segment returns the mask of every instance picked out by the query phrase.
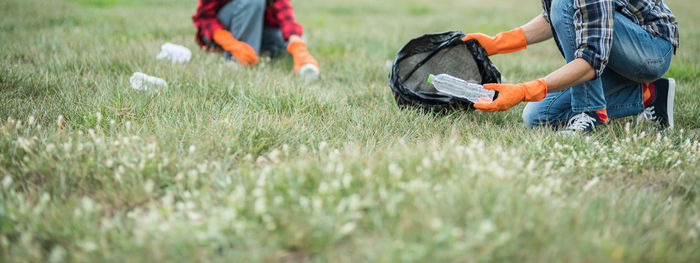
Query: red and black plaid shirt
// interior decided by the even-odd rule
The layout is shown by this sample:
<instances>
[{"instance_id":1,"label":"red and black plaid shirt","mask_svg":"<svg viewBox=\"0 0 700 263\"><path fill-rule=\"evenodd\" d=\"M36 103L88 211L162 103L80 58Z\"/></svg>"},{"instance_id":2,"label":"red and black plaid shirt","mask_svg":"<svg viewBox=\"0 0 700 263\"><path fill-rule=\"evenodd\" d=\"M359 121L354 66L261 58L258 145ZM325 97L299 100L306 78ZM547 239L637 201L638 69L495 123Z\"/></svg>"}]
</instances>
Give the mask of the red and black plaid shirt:
<instances>
[{"instance_id":1,"label":"red and black plaid shirt","mask_svg":"<svg viewBox=\"0 0 700 263\"><path fill-rule=\"evenodd\" d=\"M222 23L218 20L217 15L218 11L228 3L236 0L200 0L197 6L197 10L193 16L193 20L194 24L197 28L197 32L196 39L200 46L208 45L203 41L203 36L210 41L215 31L219 29L225 29ZM302 26L296 22L294 10L289 0L274 0L266 6L264 24L270 26L275 27L279 27L285 40L286 40L292 35L300 35L304 32Z\"/></svg>"}]
</instances>

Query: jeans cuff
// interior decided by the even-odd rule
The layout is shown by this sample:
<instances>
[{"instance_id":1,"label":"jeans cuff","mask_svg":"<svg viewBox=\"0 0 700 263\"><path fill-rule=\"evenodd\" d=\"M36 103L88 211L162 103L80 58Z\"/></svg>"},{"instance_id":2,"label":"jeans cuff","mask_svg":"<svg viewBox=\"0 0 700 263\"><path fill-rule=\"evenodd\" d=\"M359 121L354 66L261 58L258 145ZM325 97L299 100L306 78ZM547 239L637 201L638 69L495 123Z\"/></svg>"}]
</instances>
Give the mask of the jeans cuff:
<instances>
[{"instance_id":1,"label":"jeans cuff","mask_svg":"<svg viewBox=\"0 0 700 263\"><path fill-rule=\"evenodd\" d=\"M594 111L606 109L606 106L604 105L599 105L601 106L597 106L579 107L572 107L572 111L575 113L589 112Z\"/></svg>"}]
</instances>

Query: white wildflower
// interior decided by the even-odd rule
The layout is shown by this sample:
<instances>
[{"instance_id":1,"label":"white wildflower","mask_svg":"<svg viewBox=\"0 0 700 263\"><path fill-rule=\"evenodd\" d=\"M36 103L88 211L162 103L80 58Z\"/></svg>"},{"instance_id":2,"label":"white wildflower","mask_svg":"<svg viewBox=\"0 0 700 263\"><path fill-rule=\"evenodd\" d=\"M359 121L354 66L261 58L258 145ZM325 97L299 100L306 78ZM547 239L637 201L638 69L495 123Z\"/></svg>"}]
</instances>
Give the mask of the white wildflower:
<instances>
[{"instance_id":1,"label":"white wildflower","mask_svg":"<svg viewBox=\"0 0 700 263\"><path fill-rule=\"evenodd\" d=\"M257 187L252 191L252 195L255 197L262 197L266 194L265 193L264 189L260 188L261 187Z\"/></svg>"},{"instance_id":2,"label":"white wildflower","mask_svg":"<svg viewBox=\"0 0 700 263\"><path fill-rule=\"evenodd\" d=\"M594 179L589 180L583 188L583 192L587 192L589 190L599 182L599 178L597 177L592 178Z\"/></svg>"},{"instance_id":3,"label":"white wildflower","mask_svg":"<svg viewBox=\"0 0 700 263\"><path fill-rule=\"evenodd\" d=\"M402 189L410 193L415 193L423 191L430 189L430 184L422 180L418 179L412 179L412 180L406 183L401 183L400 186Z\"/></svg>"},{"instance_id":4,"label":"white wildflower","mask_svg":"<svg viewBox=\"0 0 700 263\"><path fill-rule=\"evenodd\" d=\"M345 188L349 187L352 181L352 177L350 175L346 173L342 178L342 183Z\"/></svg>"},{"instance_id":5,"label":"white wildflower","mask_svg":"<svg viewBox=\"0 0 700 263\"><path fill-rule=\"evenodd\" d=\"M264 156L259 156L256 160L256 164L259 165L263 165L268 163L267 157L266 159Z\"/></svg>"},{"instance_id":6,"label":"white wildflower","mask_svg":"<svg viewBox=\"0 0 700 263\"><path fill-rule=\"evenodd\" d=\"M276 226L273 219L272 218L269 214L266 214L262 216L263 222L265 223L267 231L273 231L276 227Z\"/></svg>"},{"instance_id":7,"label":"white wildflower","mask_svg":"<svg viewBox=\"0 0 700 263\"><path fill-rule=\"evenodd\" d=\"M46 145L45 150L47 152L52 152L56 148L55 144L51 143L50 143Z\"/></svg>"},{"instance_id":8,"label":"white wildflower","mask_svg":"<svg viewBox=\"0 0 700 263\"><path fill-rule=\"evenodd\" d=\"M195 152L196 148L194 145L190 145L189 148L189 150L188 150L190 154Z\"/></svg>"},{"instance_id":9,"label":"white wildflower","mask_svg":"<svg viewBox=\"0 0 700 263\"><path fill-rule=\"evenodd\" d=\"M188 219L194 222L201 222L199 221L203 220L203 216L199 213L191 211L188 211L187 214Z\"/></svg>"},{"instance_id":10,"label":"white wildflower","mask_svg":"<svg viewBox=\"0 0 700 263\"><path fill-rule=\"evenodd\" d=\"M391 163L389 166L389 173L395 177L399 178L401 177L403 172L401 168L395 163Z\"/></svg>"},{"instance_id":11,"label":"white wildflower","mask_svg":"<svg viewBox=\"0 0 700 263\"><path fill-rule=\"evenodd\" d=\"M57 120L57 124L59 127L63 127L65 125L65 121L63 116L62 115L58 115Z\"/></svg>"},{"instance_id":12,"label":"white wildflower","mask_svg":"<svg viewBox=\"0 0 700 263\"><path fill-rule=\"evenodd\" d=\"M121 182L122 180L122 175L125 173L125 169L123 165L119 165L116 170L114 176L116 181Z\"/></svg>"},{"instance_id":13,"label":"white wildflower","mask_svg":"<svg viewBox=\"0 0 700 263\"><path fill-rule=\"evenodd\" d=\"M312 202L313 209L317 211L321 210L323 207L323 202L322 200L318 198L314 198Z\"/></svg>"},{"instance_id":14,"label":"white wildflower","mask_svg":"<svg viewBox=\"0 0 700 263\"><path fill-rule=\"evenodd\" d=\"M338 163L335 169L335 174L342 174L344 170L344 167L342 163L338 162Z\"/></svg>"},{"instance_id":15,"label":"white wildflower","mask_svg":"<svg viewBox=\"0 0 700 263\"><path fill-rule=\"evenodd\" d=\"M89 252L93 251L97 249L97 245L94 242L90 241L83 241L79 243L79 246L84 250L88 252Z\"/></svg>"},{"instance_id":16,"label":"white wildflower","mask_svg":"<svg viewBox=\"0 0 700 263\"><path fill-rule=\"evenodd\" d=\"M280 161L280 157L282 154L282 153L279 149L275 149L269 153L269 159L274 163L278 163Z\"/></svg>"},{"instance_id":17,"label":"white wildflower","mask_svg":"<svg viewBox=\"0 0 700 263\"><path fill-rule=\"evenodd\" d=\"M81 202L83 210L89 212L94 210L95 209L95 205L94 201L87 197L83 197L81 200Z\"/></svg>"},{"instance_id":18,"label":"white wildflower","mask_svg":"<svg viewBox=\"0 0 700 263\"><path fill-rule=\"evenodd\" d=\"M302 208L307 209L311 208L310 207L310 202L308 198L304 196L301 196L299 200L299 204Z\"/></svg>"},{"instance_id":19,"label":"white wildflower","mask_svg":"<svg viewBox=\"0 0 700 263\"><path fill-rule=\"evenodd\" d=\"M201 174L205 174L206 172L208 167L207 163L201 163L197 165L197 171Z\"/></svg>"},{"instance_id":20,"label":"white wildflower","mask_svg":"<svg viewBox=\"0 0 700 263\"><path fill-rule=\"evenodd\" d=\"M12 184L13 183L13 179L8 175L5 175L2 181L2 184L5 189L9 188Z\"/></svg>"},{"instance_id":21,"label":"white wildflower","mask_svg":"<svg viewBox=\"0 0 700 263\"><path fill-rule=\"evenodd\" d=\"M44 204L50 201L51 199L50 195L48 193L44 192L43 192L40 199L40 203L43 204Z\"/></svg>"},{"instance_id":22,"label":"white wildflower","mask_svg":"<svg viewBox=\"0 0 700 263\"><path fill-rule=\"evenodd\" d=\"M102 116L101 112L97 111L99 112L96 112L96 121L98 124L102 122L103 118L103 114Z\"/></svg>"},{"instance_id":23,"label":"white wildflower","mask_svg":"<svg viewBox=\"0 0 700 263\"><path fill-rule=\"evenodd\" d=\"M264 197L260 197L262 198L257 198L254 204L254 211L258 214L264 214L266 211L266 201Z\"/></svg>"},{"instance_id":24,"label":"white wildflower","mask_svg":"<svg viewBox=\"0 0 700 263\"><path fill-rule=\"evenodd\" d=\"M282 204L284 200L284 198L280 196L276 196L273 200L273 203L278 206Z\"/></svg>"},{"instance_id":25,"label":"white wildflower","mask_svg":"<svg viewBox=\"0 0 700 263\"><path fill-rule=\"evenodd\" d=\"M266 185L266 174L269 173L269 170L265 173L262 173L258 178L256 181L256 185L259 187L262 187ZM268 166L263 170L271 169L272 168Z\"/></svg>"},{"instance_id":26,"label":"white wildflower","mask_svg":"<svg viewBox=\"0 0 700 263\"><path fill-rule=\"evenodd\" d=\"M64 262L67 254L65 249L61 246L57 245L52 248L48 258L48 262Z\"/></svg>"},{"instance_id":27,"label":"white wildflower","mask_svg":"<svg viewBox=\"0 0 700 263\"><path fill-rule=\"evenodd\" d=\"M318 192L321 194L323 194L327 193L329 189L328 185L325 181L321 181L319 184L318 188Z\"/></svg>"},{"instance_id":28,"label":"white wildflower","mask_svg":"<svg viewBox=\"0 0 700 263\"><path fill-rule=\"evenodd\" d=\"M355 222L349 222L340 227L339 231L338 231L340 235L346 235L350 233L355 230L356 226L357 226Z\"/></svg>"},{"instance_id":29,"label":"white wildflower","mask_svg":"<svg viewBox=\"0 0 700 263\"><path fill-rule=\"evenodd\" d=\"M29 139L27 139L23 137L18 137L17 139L17 143L19 147L23 149L24 151L29 152L31 151L31 147L33 143L33 141Z\"/></svg>"},{"instance_id":30,"label":"white wildflower","mask_svg":"<svg viewBox=\"0 0 700 263\"><path fill-rule=\"evenodd\" d=\"M362 172L362 176L366 179L367 179L371 178L372 174L372 171L368 168L364 168Z\"/></svg>"},{"instance_id":31,"label":"white wildflower","mask_svg":"<svg viewBox=\"0 0 700 263\"><path fill-rule=\"evenodd\" d=\"M433 165L432 164L429 158L427 157L425 157L423 158L421 163L422 167L427 168L429 168Z\"/></svg>"},{"instance_id":32,"label":"white wildflower","mask_svg":"<svg viewBox=\"0 0 700 263\"><path fill-rule=\"evenodd\" d=\"M438 230L442 229L444 224L443 223L441 219L437 217L432 217L428 222L429 227L434 230Z\"/></svg>"},{"instance_id":33,"label":"white wildflower","mask_svg":"<svg viewBox=\"0 0 700 263\"><path fill-rule=\"evenodd\" d=\"M358 195L356 194L354 194L350 196L348 200L348 209L354 211L358 210L360 209L362 205L362 201Z\"/></svg>"},{"instance_id":34,"label":"white wildflower","mask_svg":"<svg viewBox=\"0 0 700 263\"><path fill-rule=\"evenodd\" d=\"M488 234L496 230L496 226L495 225L491 220L487 219L481 222L479 226L479 232L484 235Z\"/></svg>"},{"instance_id":35,"label":"white wildflower","mask_svg":"<svg viewBox=\"0 0 700 263\"><path fill-rule=\"evenodd\" d=\"M34 116L32 115L30 115L28 119L27 124L30 126L34 125L36 120Z\"/></svg>"},{"instance_id":36,"label":"white wildflower","mask_svg":"<svg viewBox=\"0 0 700 263\"><path fill-rule=\"evenodd\" d=\"M335 190L341 189L341 184L340 180L332 180L330 184L332 189Z\"/></svg>"},{"instance_id":37,"label":"white wildflower","mask_svg":"<svg viewBox=\"0 0 700 263\"><path fill-rule=\"evenodd\" d=\"M148 179L144 185L144 189L146 193L152 193L152 192L154 189L154 182L150 179Z\"/></svg>"}]
</instances>

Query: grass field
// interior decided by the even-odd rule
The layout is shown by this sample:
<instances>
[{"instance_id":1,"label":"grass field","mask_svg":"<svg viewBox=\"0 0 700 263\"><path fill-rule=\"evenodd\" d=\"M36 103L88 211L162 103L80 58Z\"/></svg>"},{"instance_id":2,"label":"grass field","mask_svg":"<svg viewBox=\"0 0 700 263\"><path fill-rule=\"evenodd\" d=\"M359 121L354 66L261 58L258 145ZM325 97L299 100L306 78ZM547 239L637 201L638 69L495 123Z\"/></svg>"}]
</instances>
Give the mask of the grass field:
<instances>
[{"instance_id":1,"label":"grass field","mask_svg":"<svg viewBox=\"0 0 700 263\"><path fill-rule=\"evenodd\" d=\"M562 137L549 130L526 130L520 117L523 105L503 113L462 112L440 115L398 110L387 84L387 62L406 41L424 33L456 30L493 34L521 25L540 12L540 1L414 0L293 0L308 37L310 49L322 65L322 78L310 83L293 76L291 58L264 62L251 69L225 62L219 54L197 50L191 18L196 0L4 0L0 2L0 262L165 261L244 262L696 262L700 257L700 72L700 21L698 0L667 0L681 22L681 46L667 76L677 78L676 130L660 132L650 125L637 126L634 118L614 120L613 126L588 136ZM509 83L540 78L564 63L551 40L518 53L492 57ZM192 62L174 65L154 58L164 42L183 44L193 51ZM128 77L136 71L164 78L170 86L147 92L130 89ZM63 130L58 124L61 117L67 123Z\"/></svg>"}]
</instances>

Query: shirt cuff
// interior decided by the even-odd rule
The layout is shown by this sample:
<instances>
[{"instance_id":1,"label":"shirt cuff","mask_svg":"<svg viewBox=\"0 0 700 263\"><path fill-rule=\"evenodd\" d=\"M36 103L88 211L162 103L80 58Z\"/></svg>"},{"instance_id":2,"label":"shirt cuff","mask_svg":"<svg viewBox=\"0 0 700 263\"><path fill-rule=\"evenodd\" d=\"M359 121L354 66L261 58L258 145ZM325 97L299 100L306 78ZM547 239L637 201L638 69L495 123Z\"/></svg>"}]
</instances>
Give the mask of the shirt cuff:
<instances>
[{"instance_id":1,"label":"shirt cuff","mask_svg":"<svg viewBox=\"0 0 700 263\"><path fill-rule=\"evenodd\" d=\"M542 13L543 18L545 19L547 23L551 24L550 18L547 12L543 10Z\"/></svg>"},{"instance_id":2,"label":"shirt cuff","mask_svg":"<svg viewBox=\"0 0 700 263\"><path fill-rule=\"evenodd\" d=\"M303 27L299 24L294 23L292 24L281 25L281 32L285 40L288 40L291 35L295 35L300 36L303 34Z\"/></svg>"},{"instance_id":3,"label":"shirt cuff","mask_svg":"<svg viewBox=\"0 0 700 263\"><path fill-rule=\"evenodd\" d=\"M593 79L600 77L605 69L608 62L607 59L603 59L598 53L592 50L588 49L578 49L575 53L576 58L581 58L588 62L595 71L595 78Z\"/></svg>"}]
</instances>

